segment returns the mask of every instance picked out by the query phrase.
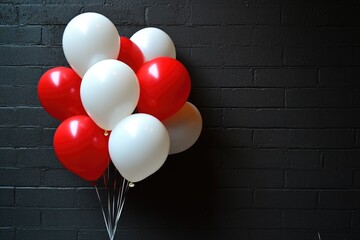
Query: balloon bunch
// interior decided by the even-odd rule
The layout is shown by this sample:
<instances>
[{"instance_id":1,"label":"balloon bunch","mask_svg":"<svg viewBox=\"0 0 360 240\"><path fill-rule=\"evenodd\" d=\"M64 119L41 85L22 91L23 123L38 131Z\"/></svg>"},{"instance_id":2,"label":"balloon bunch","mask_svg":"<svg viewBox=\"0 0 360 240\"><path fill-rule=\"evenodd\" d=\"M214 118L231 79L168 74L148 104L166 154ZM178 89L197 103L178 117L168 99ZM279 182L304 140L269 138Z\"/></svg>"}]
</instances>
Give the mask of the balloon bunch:
<instances>
[{"instance_id":1,"label":"balloon bunch","mask_svg":"<svg viewBox=\"0 0 360 240\"><path fill-rule=\"evenodd\" d=\"M95 182L101 177L105 187L109 186L109 163L113 163L122 178L120 184L116 182L113 185L119 188L119 193L112 200L108 196L108 204L115 206L106 216L103 208L104 217L110 240L114 237L118 219L120 215L128 186L134 182L140 181L154 173L162 166L169 154L175 154L186 150L196 142L202 130L202 118L197 108L187 101L191 86L190 76L183 64L176 60L176 52L174 44L170 37L160 29L150 27L139 30L130 39L120 36L114 24L106 17L97 13L83 13L72 19L66 27L63 36L63 49L66 58L71 67L55 67L44 73L40 79L38 86L38 94L41 104L48 113L61 122L55 133L53 143L56 156L67 169L86 180ZM96 182L95 187L101 202Z\"/></svg>"}]
</instances>

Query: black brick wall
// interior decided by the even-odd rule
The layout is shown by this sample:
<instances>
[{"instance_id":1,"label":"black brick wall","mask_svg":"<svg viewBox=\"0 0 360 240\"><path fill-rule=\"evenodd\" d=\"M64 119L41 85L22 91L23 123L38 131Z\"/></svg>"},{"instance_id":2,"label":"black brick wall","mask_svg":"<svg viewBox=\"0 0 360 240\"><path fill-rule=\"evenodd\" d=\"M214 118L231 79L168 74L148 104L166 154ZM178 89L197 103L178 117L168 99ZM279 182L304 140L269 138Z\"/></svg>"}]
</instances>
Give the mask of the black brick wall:
<instances>
[{"instance_id":1,"label":"black brick wall","mask_svg":"<svg viewBox=\"0 0 360 240\"><path fill-rule=\"evenodd\" d=\"M52 138L58 123L41 108L36 93L38 79L48 68L67 64L61 48L61 37L66 24L75 16L83 12L94 11L104 14L116 24L121 35L129 37L138 30L147 26L155 26L167 31L176 44L179 60L185 64L191 73L193 86L190 99L201 110L204 120L204 131L198 143L187 152L169 157L163 168L130 191L119 226L117 239L140 240L184 239L209 240L312 240L319 231L322 240L360 240L360 6L357 1L308 0L138 0L128 1L104 0L1 0L0 6L0 239L32 240L37 239L97 240L106 239L105 228L95 193L90 184L71 174L59 164L52 150Z\"/></svg>"}]
</instances>

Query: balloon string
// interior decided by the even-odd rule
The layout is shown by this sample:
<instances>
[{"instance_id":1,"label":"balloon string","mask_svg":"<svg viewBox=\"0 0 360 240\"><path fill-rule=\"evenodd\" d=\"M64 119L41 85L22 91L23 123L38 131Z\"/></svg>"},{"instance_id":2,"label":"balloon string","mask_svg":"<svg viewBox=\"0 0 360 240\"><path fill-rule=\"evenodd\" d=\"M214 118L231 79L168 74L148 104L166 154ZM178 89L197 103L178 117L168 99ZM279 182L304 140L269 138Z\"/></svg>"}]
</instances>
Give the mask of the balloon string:
<instances>
[{"instance_id":1,"label":"balloon string","mask_svg":"<svg viewBox=\"0 0 360 240\"><path fill-rule=\"evenodd\" d=\"M110 190L111 189L107 188L107 197L108 203L107 201L108 214L109 230L109 234L111 237L112 233L112 223L110 207L111 207L110 198ZM110 165L107 169L107 182L109 187L110 184Z\"/></svg>"},{"instance_id":2,"label":"balloon string","mask_svg":"<svg viewBox=\"0 0 360 240\"><path fill-rule=\"evenodd\" d=\"M111 203L112 208L111 215L112 223L113 229L112 227L113 232L112 233L112 237L114 236L115 232L114 228L116 227L114 225L113 227L115 216L115 209L116 193L116 168L114 168L114 182L112 192L112 205Z\"/></svg>"},{"instance_id":3,"label":"balloon string","mask_svg":"<svg viewBox=\"0 0 360 240\"><path fill-rule=\"evenodd\" d=\"M95 190L101 206L102 213L107 231L110 240L114 240L117 228L117 225L120 219L121 214L124 207L125 199L131 183L124 178L118 173L116 168L110 169L113 166L109 164L109 166L106 170L103 175L103 181L100 181L105 185L104 192L105 195L100 195L100 192L98 188L99 185L95 184L94 185ZM107 206L105 205L107 202Z\"/></svg>"},{"instance_id":4,"label":"balloon string","mask_svg":"<svg viewBox=\"0 0 360 240\"><path fill-rule=\"evenodd\" d=\"M100 197L98 189L96 185L94 187L96 191L98 199L100 203L103 216L106 227L109 237L111 237L110 235L109 226L107 221L106 216L102 202L101 197Z\"/></svg>"},{"instance_id":5,"label":"balloon string","mask_svg":"<svg viewBox=\"0 0 360 240\"><path fill-rule=\"evenodd\" d=\"M118 203L120 203L120 207L119 209L119 204L117 210L117 215L115 221L115 225L113 235L114 238L115 234L117 228L118 222L120 218L123 208L125 201L126 195L128 191L129 187L129 182L124 178L123 178L121 191L119 188L119 195L120 195L118 199Z\"/></svg>"}]
</instances>

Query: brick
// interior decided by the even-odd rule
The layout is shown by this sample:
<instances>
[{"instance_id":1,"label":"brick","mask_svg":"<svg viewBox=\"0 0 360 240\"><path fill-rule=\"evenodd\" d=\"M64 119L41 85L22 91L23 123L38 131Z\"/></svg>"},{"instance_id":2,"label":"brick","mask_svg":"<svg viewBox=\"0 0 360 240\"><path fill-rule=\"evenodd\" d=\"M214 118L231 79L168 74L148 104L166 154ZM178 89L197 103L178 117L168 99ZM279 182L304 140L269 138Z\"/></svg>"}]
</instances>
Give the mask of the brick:
<instances>
[{"instance_id":1,"label":"brick","mask_svg":"<svg viewBox=\"0 0 360 240\"><path fill-rule=\"evenodd\" d=\"M180 4L184 5L186 2L186 0L155 0L157 1L149 0L138 0L135 2L120 2L116 0L106 0L106 4L111 5L115 5L125 7L129 7L144 6L152 4L158 4L156 5L167 4L172 4L170 5Z\"/></svg>"},{"instance_id":2,"label":"brick","mask_svg":"<svg viewBox=\"0 0 360 240\"><path fill-rule=\"evenodd\" d=\"M319 28L317 32L317 38L319 42L320 43L324 45L336 46L340 46L355 45L359 42L360 38L359 37L359 28L355 27L354 28L330 27L325 27L323 28Z\"/></svg>"},{"instance_id":3,"label":"brick","mask_svg":"<svg viewBox=\"0 0 360 240\"><path fill-rule=\"evenodd\" d=\"M266 107L284 107L284 90L280 89L223 89L222 94L223 95L222 100L222 106L225 107Z\"/></svg>"},{"instance_id":4,"label":"brick","mask_svg":"<svg viewBox=\"0 0 360 240\"><path fill-rule=\"evenodd\" d=\"M1 24L15 24L17 21L17 16L18 16L16 8L14 5L4 4L0 4L1 11L0 20Z\"/></svg>"},{"instance_id":5,"label":"brick","mask_svg":"<svg viewBox=\"0 0 360 240\"><path fill-rule=\"evenodd\" d=\"M41 175L41 170L37 169L0 169L0 186L38 186L40 185Z\"/></svg>"},{"instance_id":6,"label":"brick","mask_svg":"<svg viewBox=\"0 0 360 240\"><path fill-rule=\"evenodd\" d=\"M282 23L285 25L313 25L315 21L315 11L313 7L311 6L306 6L300 7L298 6L294 7L291 6L284 8L282 12Z\"/></svg>"},{"instance_id":7,"label":"brick","mask_svg":"<svg viewBox=\"0 0 360 240\"><path fill-rule=\"evenodd\" d=\"M14 188L10 187L0 187L0 205L3 206L13 206L15 201L14 200Z\"/></svg>"},{"instance_id":8,"label":"brick","mask_svg":"<svg viewBox=\"0 0 360 240\"><path fill-rule=\"evenodd\" d=\"M0 141L0 145L3 147L12 147L17 144L17 139L19 135L19 133L18 129L14 128L0 128L0 137L1 135Z\"/></svg>"},{"instance_id":9,"label":"brick","mask_svg":"<svg viewBox=\"0 0 360 240\"><path fill-rule=\"evenodd\" d=\"M144 238L147 237L152 240L159 239L160 237L164 237L167 239L173 239L177 240L186 239L193 239L210 240L214 240L223 238L231 240L241 239L244 240L249 240L250 238L249 233L245 230L228 229L224 230L223 228L218 230L159 230L161 231L153 230L145 231L140 235Z\"/></svg>"},{"instance_id":10,"label":"brick","mask_svg":"<svg viewBox=\"0 0 360 240\"><path fill-rule=\"evenodd\" d=\"M76 192L72 189L61 189L39 188L17 188L15 197L16 199L16 205L24 207L44 207L53 208L74 207L75 205L75 196Z\"/></svg>"},{"instance_id":11,"label":"brick","mask_svg":"<svg viewBox=\"0 0 360 240\"><path fill-rule=\"evenodd\" d=\"M2 217L1 219L0 217L0 227L6 227L23 226L21 227L30 226L39 226L40 224L40 212L39 210L31 209L27 209L5 208L0 208L0 215L2 216L6 216L6 218Z\"/></svg>"},{"instance_id":12,"label":"brick","mask_svg":"<svg viewBox=\"0 0 360 240\"><path fill-rule=\"evenodd\" d=\"M308 191L286 190L256 190L255 193L254 208L270 208L293 209L311 209L316 208L317 202L317 195L316 191Z\"/></svg>"},{"instance_id":13,"label":"brick","mask_svg":"<svg viewBox=\"0 0 360 240\"><path fill-rule=\"evenodd\" d=\"M177 210L171 214L165 211L160 208L150 208L147 210L144 208L140 208L128 211L128 209L124 209L121 218L121 223L124 228L135 228L135 226L148 229L170 229L175 227L182 228L198 228L200 224L202 227L208 227L209 221L212 220L208 213L201 210L193 211L181 211ZM153 218L154 214L159 216L157 218Z\"/></svg>"},{"instance_id":14,"label":"brick","mask_svg":"<svg viewBox=\"0 0 360 240\"><path fill-rule=\"evenodd\" d=\"M2 86L4 87L0 87L0 94L2 97L0 101L0 106L10 106L8 105L17 106L21 105L26 106L32 106L39 105L39 101L37 97L36 90L36 88L30 87L14 87Z\"/></svg>"},{"instance_id":15,"label":"brick","mask_svg":"<svg viewBox=\"0 0 360 240\"><path fill-rule=\"evenodd\" d=\"M242 67L247 66L280 66L282 63L282 51L280 47L271 47L265 46L261 47L255 46L239 46L235 47L228 47L216 48L204 47L192 48L191 55L191 66L238 66Z\"/></svg>"},{"instance_id":16,"label":"brick","mask_svg":"<svg viewBox=\"0 0 360 240\"><path fill-rule=\"evenodd\" d=\"M229 228L277 228L281 227L281 212L278 210L233 210L224 212L224 227Z\"/></svg>"},{"instance_id":17,"label":"brick","mask_svg":"<svg viewBox=\"0 0 360 240\"><path fill-rule=\"evenodd\" d=\"M314 87L317 83L317 73L315 69L305 68L285 68L287 69L281 68L282 69L278 68L274 69L255 69L255 86L262 87Z\"/></svg>"},{"instance_id":18,"label":"brick","mask_svg":"<svg viewBox=\"0 0 360 240\"><path fill-rule=\"evenodd\" d=\"M289 188L326 188L330 189L335 188L348 188L352 187L352 180L353 174L351 170L310 170L304 171L294 170L290 170L286 172L286 186Z\"/></svg>"},{"instance_id":19,"label":"brick","mask_svg":"<svg viewBox=\"0 0 360 240\"><path fill-rule=\"evenodd\" d=\"M81 6L71 5L62 5L62 7L54 7L50 5L41 5L43 6L35 5L19 5L19 22L23 24L43 24L50 25L67 24L71 19L80 14ZM38 16L35 18L31 16Z\"/></svg>"},{"instance_id":20,"label":"brick","mask_svg":"<svg viewBox=\"0 0 360 240\"><path fill-rule=\"evenodd\" d=\"M155 6L157 5L153 6L150 6L146 8L145 17L146 23L152 25L158 25L156 24L165 25L184 25L189 24L191 13L190 8L189 8L185 5L161 5Z\"/></svg>"},{"instance_id":21,"label":"brick","mask_svg":"<svg viewBox=\"0 0 360 240\"><path fill-rule=\"evenodd\" d=\"M321 125L322 127L331 128L356 128L360 127L360 111L356 109L329 109L325 110L320 110L320 119Z\"/></svg>"},{"instance_id":22,"label":"brick","mask_svg":"<svg viewBox=\"0 0 360 240\"><path fill-rule=\"evenodd\" d=\"M190 47L200 47L211 46L215 47L224 46L243 46L252 44L252 40L253 32L251 26L242 25L238 26L231 25L229 26L169 26L160 27L169 35L176 45Z\"/></svg>"},{"instance_id":23,"label":"brick","mask_svg":"<svg viewBox=\"0 0 360 240\"><path fill-rule=\"evenodd\" d=\"M93 187L91 188L83 188L77 189L75 194L74 195L76 206L79 208L98 208L100 205L95 189Z\"/></svg>"},{"instance_id":24,"label":"brick","mask_svg":"<svg viewBox=\"0 0 360 240\"><path fill-rule=\"evenodd\" d=\"M314 28L306 27L296 27L280 26L282 27L274 26L265 26L256 26L254 30L254 45L287 46L313 46L316 41L316 31Z\"/></svg>"},{"instance_id":25,"label":"brick","mask_svg":"<svg viewBox=\"0 0 360 240\"><path fill-rule=\"evenodd\" d=\"M240 129L229 129L222 131L218 129L207 129L203 131L201 136L199 140L199 144L202 146L210 147L209 146L215 147L228 146L234 146L232 147L239 146L250 146L252 145L251 141L252 137L252 134L250 130Z\"/></svg>"},{"instance_id":26,"label":"brick","mask_svg":"<svg viewBox=\"0 0 360 240\"><path fill-rule=\"evenodd\" d=\"M18 128L17 131L12 131L12 129L10 129L10 133L7 134L11 134L15 135L16 138L13 140L15 140L14 145L20 147L31 147L31 146L35 147L40 145L41 143L42 136L42 132L40 128Z\"/></svg>"},{"instance_id":27,"label":"brick","mask_svg":"<svg viewBox=\"0 0 360 240\"><path fill-rule=\"evenodd\" d=\"M289 144L288 140L289 140L290 131L288 130L254 130L253 135L253 141L255 145L264 147L285 146L285 144Z\"/></svg>"},{"instance_id":28,"label":"brick","mask_svg":"<svg viewBox=\"0 0 360 240\"><path fill-rule=\"evenodd\" d=\"M66 26L65 25L62 25L58 26L43 26L42 29L42 34L41 43L45 45L57 46L61 46L62 44L62 37Z\"/></svg>"},{"instance_id":29,"label":"brick","mask_svg":"<svg viewBox=\"0 0 360 240\"><path fill-rule=\"evenodd\" d=\"M218 142L222 145L220 146L247 146L251 144L251 138L252 134L250 130L236 129L230 129L222 132L219 136Z\"/></svg>"},{"instance_id":30,"label":"brick","mask_svg":"<svg viewBox=\"0 0 360 240\"><path fill-rule=\"evenodd\" d=\"M12 107L0 107L0 126L5 127L13 127L16 122L16 116L15 109Z\"/></svg>"},{"instance_id":31,"label":"brick","mask_svg":"<svg viewBox=\"0 0 360 240\"><path fill-rule=\"evenodd\" d=\"M60 122L54 118L49 115L42 107L17 107L16 109L17 125L19 126L30 127L34 127L40 126L50 128L54 128L58 126Z\"/></svg>"},{"instance_id":32,"label":"brick","mask_svg":"<svg viewBox=\"0 0 360 240\"><path fill-rule=\"evenodd\" d=\"M356 65L360 65L360 48L358 47L353 47L353 64Z\"/></svg>"},{"instance_id":33,"label":"brick","mask_svg":"<svg viewBox=\"0 0 360 240\"><path fill-rule=\"evenodd\" d=\"M77 5L81 4L81 5L85 4L90 5L103 5L105 4L105 0L74 0L70 2L69 2L65 0L45 0L45 3L50 4L60 4L73 5Z\"/></svg>"},{"instance_id":34,"label":"brick","mask_svg":"<svg viewBox=\"0 0 360 240\"><path fill-rule=\"evenodd\" d=\"M15 230L10 228L6 228L4 229L0 229L0 238L3 239L15 239Z\"/></svg>"},{"instance_id":35,"label":"brick","mask_svg":"<svg viewBox=\"0 0 360 240\"><path fill-rule=\"evenodd\" d=\"M348 228L350 224L350 217L351 213L343 211L322 211L304 210L285 211L283 218L283 224L285 228L302 228L307 229L312 228L335 229L341 229Z\"/></svg>"},{"instance_id":36,"label":"brick","mask_svg":"<svg viewBox=\"0 0 360 240\"><path fill-rule=\"evenodd\" d=\"M352 216L352 221L351 226L354 228L358 229L360 226L360 212L356 211L358 212L354 212Z\"/></svg>"},{"instance_id":37,"label":"brick","mask_svg":"<svg viewBox=\"0 0 360 240\"><path fill-rule=\"evenodd\" d=\"M215 192L214 193L214 199L210 200L212 201L214 205L213 207L216 209L228 209L245 208L249 208L252 206L253 196L253 192L249 190L231 189L220 189Z\"/></svg>"},{"instance_id":38,"label":"brick","mask_svg":"<svg viewBox=\"0 0 360 240\"><path fill-rule=\"evenodd\" d=\"M314 239L315 234L314 231L303 231L305 230L300 231L292 230L294 231L288 230L257 230L251 232L251 239L254 240L275 240L273 239L282 240L286 240L290 239L295 240Z\"/></svg>"},{"instance_id":39,"label":"brick","mask_svg":"<svg viewBox=\"0 0 360 240\"><path fill-rule=\"evenodd\" d=\"M205 108L199 109L199 110L202 116L203 122L204 127L220 127L221 125L221 120L222 116L221 109Z\"/></svg>"},{"instance_id":40,"label":"brick","mask_svg":"<svg viewBox=\"0 0 360 240\"><path fill-rule=\"evenodd\" d=\"M320 77L319 82L320 80L320 86L325 87L336 87L334 88L343 87L360 87L360 84L358 80L360 77L360 68L354 67L339 67L335 68L334 67L330 68L320 68Z\"/></svg>"},{"instance_id":41,"label":"brick","mask_svg":"<svg viewBox=\"0 0 360 240\"><path fill-rule=\"evenodd\" d=\"M217 5L199 5L201 4L195 5L195 3L192 7L192 16L191 23L195 25L212 25L243 24L278 24L280 21L280 8L271 8L235 7L232 5L219 6Z\"/></svg>"},{"instance_id":42,"label":"brick","mask_svg":"<svg viewBox=\"0 0 360 240\"><path fill-rule=\"evenodd\" d=\"M77 240L88 240L107 239L108 237L108 233L104 230L98 230L92 229L94 230L81 230L78 232L78 236ZM140 231L136 229L124 229L118 228L116 232L116 238L121 239L131 239L138 240L142 239L140 236ZM146 234L146 239L151 239L151 236L148 235L150 234Z\"/></svg>"},{"instance_id":43,"label":"brick","mask_svg":"<svg viewBox=\"0 0 360 240\"><path fill-rule=\"evenodd\" d=\"M6 3L21 4L39 4L44 2L44 0L3 0L2 2Z\"/></svg>"},{"instance_id":44,"label":"brick","mask_svg":"<svg viewBox=\"0 0 360 240\"><path fill-rule=\"evenodd\" d=\"M249 6L278 6L291 7L295 7L312 6L317 7L326 5L327 6L349 6L353 5L353 1L351 0L346 0L340 3L338 1L334 0L319 0L315 2L296 0L290 2L286 0L275 0L271 1L265 0L249 0L248 3Z\"/></svg>"},{"instance_id":45,"label":"brick","mask_svg":"<svg viewBox=\"0 0 360 240\"><path fill-rule=\"evenodd\" d=\"M13 148L0 148L0 167L15 167L17 162L17 153L15 149Z\"/></svg>"},{"instance_id":46,"label":"brick","mask_svg":"<svg viewBox=\"0 0 360 240\"><path fill-rule=\"evenodd\" d=\"M354 95L353 106L356 107L360 107L360 89L355 89L354 91Z\"/></svg>"},{"instance_id":47,"label":"brick","mask_svg":"<svg viewBox=\"0 0 360 240\"><path fill-rule=\"evenodd\" d=\"M33 168L31 167L38 168L62 168L62 166L56 157L53 149L51 148L21 148L17 150L17 166L20 167Z\"/></svg>"},{"instance_id":48,"label":"brick","mask_svg":"<svg viewBox=\"0 0 360 240\"><path fill-rule=\"evenodd\" d=\"M89 186L90 182L87 182L69 171L65 169L53 169L49 170L45 170L43 173L42 180L42 186L55 187L74 187Z\"/></svg>"},{"instance_id":49,"label":"brick","mask_svg":"<svg viewBox=\"0 0 360 240\"><path fill-rule=\"evenodd\" d=\"M189 64L191 63L189 58L191 54L191 48L187 47L183 47L179 46L176 45L176 59L182 63L186 68L191 65Z\"/></svg>"},{"instance_id":50,"label":"brick","mask_svg":"<svg viewBox=\"0 0 360 240\"><path fill-rule=\"evenodd\" d=\"M334 25L352 25L356 22L355 20L356 12L354 7L349 7L345 5L344 7L338 7L340 6L332 7L328 7L316 8L315 11L315 24L320 26L327 25L325 26Z\"/></svg>"},{"instance_id":51,"label":"brick","mask_svg":"<svg viewBox=\"0 0 360 240\"><path fill-rule=\"evenodd\" d=\"M30 46L1 46L0 50L2 53L0 57L0 65L7 66L41 66L68 65L67 64L63 53L62 48L56 47ZM20 58L17 56L23 56Z\"/></svg>"},{"instance_id":52,"label":"brick","mask_svg":"<svg viewBox=\"0 0 360 240\"><path fill-rule=\"evenodd\" d=\"M342 107L348 107L352 105L352 91L347 89L288 89L286 92L286 103L288 107L306 107L315 108L319 107L322 108L326 108L333 107L331 108Z\"/></svg>"},{"instance_id":53,"label":"brick","mask_svg":"<svg viewBox=\"0 0 360 240\"><path fill-rule=\"evenodd\" d=\"M191 68L189 70L192 82L192 86L195 87L241 87L252 86L252 73L250 69L244 69L222 68L218 69L200 68Z\"/></svg>"},{"instance_id":54,"label":"brick","mask_svg":"<svg viewBox=\"0 0 360 240\"><path fill-rule=\"evenodd\" d=\"M42 225L48 227L53 227L72 228L76 227L89 228L95 228L99 226L103 226L103 218L100 209L58 209L60 210L52 209L47 210L43 210L42 215Z\"/></svg>"},{"instance_id":55,"label":"brick","mask_svg":"<svg viewBox=\"0 0 360 240\"><path fill-rule=\"evenodd\" d=\"M39 145L42 147L49 147L53 146L53 140L56 129L54 128L45 128L42 130L41 137L41 141Z\"/></svg>"},{"instance_id":56,"label":"brick","mask_svg":"<svg viewBox=\"0 0 360 240\"><path fill-rule=\"evenodd\" d=\"M355 171L354 174L354 187L356 188L360 188L360 173L359 171Z\"/></svg>"},{"instance_id":57,"label":"brick","mask_svg":"<svg viewBox=\"0 0 360 240\"><path fill-rule=\"evenodd\" d=\"M338 230L333 231L329 230L331 231L321 231L321 235L322 239L336 240L339 239L356 240L359 238L360 234L360 232L355 230L356 231L346 230L342 231Z\"/></svg>"},{"instance_id":58,"label":"brick","mask_svg":"<svg viewBox=\"0 0 360 240\"><path fill-rule=\"evenodd\" d=\"M317 169L321 168L321 153L320 151L312 150L291 150L287 152L287 156L289 161L289 168L294 169Z\"/></svg>"},{"instance_id":59,"label":"brick","mask_svg":"<svg viewBox=\"0 0 360 240\"><path fill-rule=\"evenodd\" d=\"M39 27L15 27L3 26L5 27L0 27L0 31L3 33L0 36L0 43L3 44L9 44L7 43L16 44L24 44L29 43L34 44L38 44L40 43L41 35L41 28Z\"/></svg>"},{"instance_id":60,"label":"brick","mask_svg":"<svg viewBox=\"0 0 360 240\"><path fill-rule=\"evenodd\" d=\"M7 66L0 66L0 70L1 74L0 83L2 85L26 85L37 86L39 80L43 72L41 68L39 67L28 67L24 66L20 67Z\"/></svg>"},{"instance_id":61,"label":"brick","mask_svg":"<svg viewBox=\"0 0 360 240\"><path fill-rule=\"evenodd\" d=\"M169 161L173 162L177 162L180 163L184 161L184 159L188 159L189 163L195 164L195 165L203 168L204 167L208 169L218 169L222 167L222 152L218 147L210 148L209 148L205 146L201 146L197 142L194 146L181 154L177 154L171 155L169 157ZM203 156L207 156L205 161L206 163L202 161L192 161L195 159L203 159ZM178 166L174 168L177 169ZM202 135L201 138L203 138ZM182 163L181 166L183 166Z\"/></svg>"},{"instance_id":62,"label":"brick","mask_svg":"<svg viewBox=\"0 0 360 240\"><path fill-rule=\"evenodd\" d=\"M358 204L360 200L360 191L356 190L348 191L344 191L335 190L331 191L320 191L319 200L319 207L323 209L358 209Z\"/></svg>"},{"instance_id":63,"label":"brick","mask_svg":"<svg viewBox=\"0 0 360 240\"><path fill-rule=\"evenodd\" d=\"M196 106L200 108L209 107L221 107L221 89L211 88L193 88L190 95L189 100L192 103Z\"/></svg>"},{"instance_id":64,"label":"brick","mask_svg":"<svg viewBox=\"0 0 360 240\"><path fill-rule=\"evenodd\" d=\"M168 226L174 228L178 227L179 228L186 228L188 229L193 227L198 229L205 228L214 228L220 226L221 212L216 210L217 211L205 210L201 210L185 211L179 210L173 213L175 214L170 214L168 218L169 222L164 224L160 224L157 226L161 227L161 225L165 227ZM156 211L151 212L151 215L155 215L158 210L154 210ZM177 223L176 222L177 220L181 220ZM148 225L142 225L146 227Z\"/></svg>"},{"instance_id":65,"label":"brick","mask_svg":"<svg viewBox=\"0 0 360 240\"><path fill-rule=\"evenodd\" d=\"M309 109L303 110L305 109L287 109L284 114L285 120L285 126L291 128L319 128L323 124L322 123L319 110Z\"/></svg>"},{"instance_id":66,"label":"brick","mask_svg":"<svg viewBox=\"0 0 360 240\"><path fill-rule=\"evenodd\" d=\"M0 135L1 137L0 144L5 147L35 147L40 145L41 141L41 129L39 128L0 128Z\"/></svg>"},{"instance_id":67,"label":"brick","mask_svg":"<svg viewBox=\"0 0 360 240\"><path fill-rule=\"evenodd\" d=\"M316 65L324 66L329 65L340 66L351 65L353 60L352 59L352 47L306 47L308 48L299 47L297 48L289 47L285 49L284 58L284 62L286 66L318 66Z\"/></svg>"},{"instance_id":68,"label":"brick","mask_svg":"<svg viewBox=\"0 0 360 240\"><path fill-rule=\"evenodd\" d=\"M267 147L276 147L283 146L281 147L300 148L298 147L305 148L350 148L354 146L354 132L351 130L335 130L303 129L305 130L296 129L292 130L282 129L274 130L276 129L266 129L264 130L254 130L254 144L258 146Z\"/></svg>"},{"instance_id":69,"label":"brick","mask_svg":"<svg viewBox=\"0 0 360 240\"><path fill-rule=\"evenodd\" d=\"M77 238L77 231L75 230L59 230L31 229L18 229L16 232L16 239L28 240L37 239L45 239L60 240L64 239L71 240L76 240Z\"/></svg>"},{"instance_id":70,"label":"brick","mask_svg":"<svg viewBox=\"0 0 360 240\"><path fill-rule=\"evenodd\" d=\"M235 108L227 109L227 108L223 110L223 125L226 127L240 127L259 128L257 127L264 128L269 128L284 127L284 111L280 109L243 109Z\"/></svg>"},{"instance_id":71,"label":"brick","mask_svg":"<svg viewBox=\"0 0 360 240\"><path fill-rule=\"evenodd\" d=\"M282 150L272 150L254 149L250 150L238 149L225 149L222 157L223 159L223 163L224 167L231 169L238 168L245 169L243 168L273 169L286 168L287 166L286 152Z\"/></svg>"},{"instance_id":72,"label":"brick","mask_svg":"<svg viewBox=\"0 0 360 240\"><path fill-rule=\"evenodd\" d=\"M252 170L230 169L225 169L216 173L216 184L220 187L243 188L249 187L254 188L252 187L269 188L282 188L284 183L283 175L283 171L277 170Z\"/></svg>"},{"instance_id":73,"label":"brick","mask_svg":"<svg viewBox=\"0 0 360 240\"><path fill-rule=\"evenodd\" d=\"M210 240L215 240L223 238L230 240L238 240L236 239L249 240L250 238L249 233L245 230L225 229L211 230L193 229L173 230L159 229L155 230L151 229L146 229L140 232L140 236L135 236L131 235L130 239L143 239L154 240L162 238L167 239L172 239L176 240L187 239Z\"/></svg>"},{"instance_id":74,"label":"brick","mask_svg":"<svg viewBox=\"0 0 360 240\"><path fill-rule=\"evenodd\" d=\"M129 38L136 32L141 29L140 28L139 26L131 25L123 25L119 26L118 24L117 29L119 33L121 37L122 36ZM177 42L173 44L178 44L178 42Z\"/></svg>"},{"instance_id":75,"label":"brick","mask_svg":"<svg viewBox=\"0 0 360 240\"><path fill-rule=\"evenodd\" d=\"M360 161L359 163L360 155L360 151L358 150L351 150L347 151L341 150L334 150L332 151L326 151L325 154L325 168L334 168L338 169L345 168L351 168L349 169L356 168L360 168Z\"/></svg>"},{"instance_id":76,"label":"brick","mask_svg":"<svg viewBox=\"0 0 360 240\"><path fill-rule=\"evenodd\" d=\"M145 23L144 15L145 11L145 7L141 6L142 5L137 5L131 8L127 7L123 7L118 5L110 6L106 5L98 6L94 5L90 6L86 5L84 9L84 12L96 12L108 17L115 25L138 25L143 26Z\"/></svg>"}]
</instances>

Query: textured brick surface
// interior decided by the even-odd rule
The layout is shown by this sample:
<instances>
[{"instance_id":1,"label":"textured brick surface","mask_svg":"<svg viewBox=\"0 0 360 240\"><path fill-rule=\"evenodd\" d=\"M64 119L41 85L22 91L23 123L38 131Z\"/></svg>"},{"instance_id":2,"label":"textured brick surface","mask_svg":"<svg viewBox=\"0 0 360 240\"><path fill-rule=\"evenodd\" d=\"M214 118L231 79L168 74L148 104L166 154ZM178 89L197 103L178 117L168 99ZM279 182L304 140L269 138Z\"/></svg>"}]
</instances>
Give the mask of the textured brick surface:
<instances>
[{"instance_id":1,"label":"textured brick surface","mask_svg":"<svg viewBox=\"0 0 360 240\"><path fill-rule=\"evenodd\" d=\"M97 12L103 14L113 22L122 36L130 37L141 28L153 26L163 29L174 40L178 58L188 69L193 83L189 100L197 106L203 117L203 131L197 144L185 152L169 156L165 164L156 174L137 184L129 193L115 239L143 240L182 239L197 240L315 240L319 232L322 240L360 240L360 30L359 3L355 1L319 0L314 1L292 0L139 0L133 1L99 0L2 0L0 4L0 239L11 240L54 239L83 240L108 239L97 197L92 185L66 170L56 157L52 146L53 136L59 122L48 115L41 106L37 96L37 82L45 71L56 66L68 66L62 48L62 35L67 23L81 12Z\"/></svg>"}]
</instances>

